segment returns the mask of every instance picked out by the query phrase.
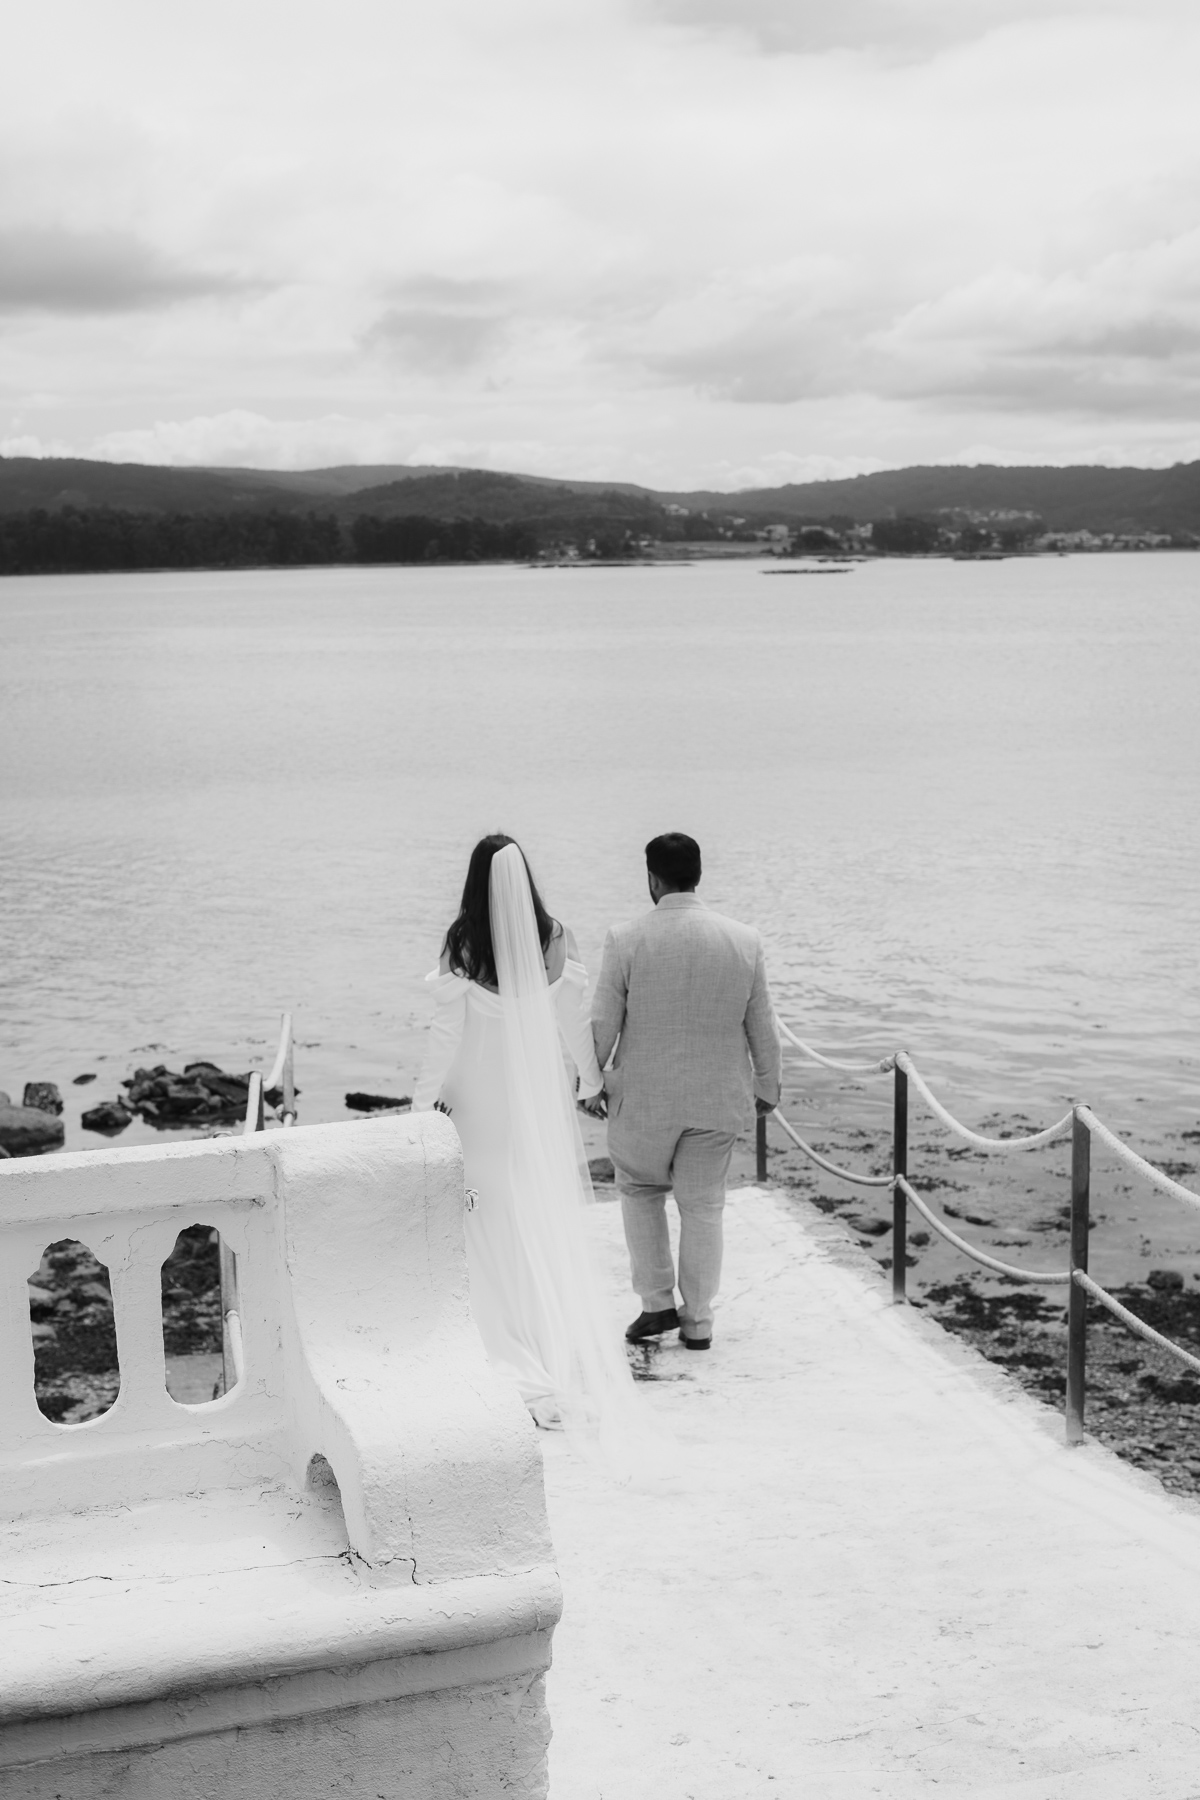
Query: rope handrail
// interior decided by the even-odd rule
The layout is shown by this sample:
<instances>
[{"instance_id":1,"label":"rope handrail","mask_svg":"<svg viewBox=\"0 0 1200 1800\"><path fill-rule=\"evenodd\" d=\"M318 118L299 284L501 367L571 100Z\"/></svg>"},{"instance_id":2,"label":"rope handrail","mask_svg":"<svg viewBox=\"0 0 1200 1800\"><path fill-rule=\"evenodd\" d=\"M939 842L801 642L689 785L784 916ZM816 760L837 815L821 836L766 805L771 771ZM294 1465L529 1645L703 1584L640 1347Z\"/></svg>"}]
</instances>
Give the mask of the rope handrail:
<instances>
[{"instance_id":1,"label":"rope handrail","mask_svg":"<svg viewBox=\"0 0 1200 1800\"><path fill-rule=\"evenodd\" d=\"M994 1138L975 1132L953 1117L932 1092L907 1052L901 1051L895 1056L895 1066L911 1080L933 1113L950 1129L966 1141L981 1149L1010 1151L1036 1148L1062 1137L1072 1128L1073 1114L1070 1110L1053 1125L1039 1132L1024 1137Z\"/></svg>"},{"instance_id":2,"label":"rope handrail","mask_svg":"<svg viewBox=\"0 0 1200 1800\"><path fill-rule=\"evenodd\" d=\"M891 1187L893 1179L890 1174L878 1176L867 1175L843 1169L831 1163L798 1135L779 1109L775 1108L772 1115L802 1152L811 1160L828 1173L840 1179L853 1184L868 1187Z\"/></svg>"},{"instance_id":3,"label":"rope handrail","mask_svg":"<svg viewBox=\"0 0 1200 1800\"><path fill-rule=\"evenodd\" d=\"M891 1073L895 1065L895 1056L890 1056L871 1062L852 1062L827 1057L799 1037L782 1019L777 1021L781 1035L794 1047L820 1065L839 1072L854 1073L867 1076Z\"/></svg>"},{"instance_id":4,"label":"rope handrail","mask_svg":"<svg viewBox=\"0 0 1200 1800\"><path fill-rule=\"evenodd\" d=\"M281 1025L280 1038L274 1063L269 1075L264 1078L264 1090L282 1088L286 1063L292 1048L292 1016L288 1011L281 1015Z\"/></svg>"},{"instance_id":5,"label":"rope handrail","mask_svg":"<svg viewBox=\"0 0 1200 1800\"><path fill-rule=\"evenodd\" d=\"M292 1016L288 1011L281 1015L280 1037L274 1062L269 1075L265 1077L258 1071L251 1073L243 1131L246 1136L264 1128L264 1098L269 1093L278 1093L281 1097L280 1116L284 1129L295 1124L296 1112L293 1067L294 1043Z\"/></svg>"},{"instance_id":6,"label":"rope handrail","mask_svg":"<svg viewBox=\"0 0 1200 1800\"><path fill-rule=\"evenodd\" d=\"M939 1100L905 1050L875 1063L853 1063L823 1056L780 1020L779 1035L813 1061L829 1069L856 1075L880 1075L894 1070L893 1173L889 1176L867 1176L834 1165L803 1140L776 1106L772 1115L803 1154L833 1177L859 1186L894 1189L892 1288L894 1302L906 1302L906 1208L910 1203L937 1235L977 1265L1015 1282L1067 1289L1066 1443L1077 1446L1085 1440L1087 1298L1104 1308L1127 1329L1199 1375L1200 1357L1147 1324L1093 1279L1084 1266L1091 1223L1091 1146L1099 1144L1158 1192L1200 1210L1200 1193L1187 1187L1135 1151L1084 1104L1076 1104L1050 1127L1020 1137L992 1138L961 1123ZM984 1152L1029 1150L1073 1136L1070 1176L1070 1268L1053 1272L1021 1268L990 1255L958 1234L930 1208L908 1178L909 1086L911 1082L934 1117L959 1138ZM767 1179L766 1114L758 1119L757 1171L760 1182Z\"/></svg>"},{"instance_id":7,"label":"rope handrail","mask_svg":"<svg viewBox=\"0 0 1200 1800\"><path fill-rule=\"evenodd\" d=\"M1068 1285L1071 1279L1070 1271L1044 1272L1026 1270L992 1257L968 1243L935 1215L905 1177L897 1176L896 1183L925 1219L948 1241L965 1254L982 1265L1002 1274L1033 1283L1049 1285Z\"/></svg>"},{"instance_id":8,"label":"rope handrail","mask_svg":"<svg viewBox=\"0 0 1200 1800\"><path fill-rule=\"evenodd\" d=\"M1078 1115L1085 1124L1093 1137L1097 1138L1129 1167L1136 1171L1161 1191L1194 1207L1200 1208L1200 1196L1164 1173L1134 1151L1108 1127L1103 1124L1085 1104L1078 1107Z\"/></svg>"},{"instance_id":9,"label":"rope handrail","mask_svg":"<svg viewBox=\"0 0 1200 1800\"><path fill-rule=\"evenodd\" d=\"M1200 1358L1187 1351L1157 1331L1126 1308L1102 1287L1084 1270L1077 1269L1073 1271L1073 1280L1097 1301L1134 1332L1172 1355L1200 1373Z\"/></svg>"}]
</instances>

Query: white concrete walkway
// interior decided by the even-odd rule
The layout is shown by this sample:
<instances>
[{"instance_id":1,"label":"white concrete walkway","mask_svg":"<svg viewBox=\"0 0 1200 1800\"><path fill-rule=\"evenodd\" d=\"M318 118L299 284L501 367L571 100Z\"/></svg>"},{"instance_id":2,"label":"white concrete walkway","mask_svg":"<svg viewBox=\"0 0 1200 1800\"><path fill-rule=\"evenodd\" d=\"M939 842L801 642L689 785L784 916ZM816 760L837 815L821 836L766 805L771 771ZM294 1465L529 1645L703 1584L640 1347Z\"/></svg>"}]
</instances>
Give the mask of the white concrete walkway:
<instances>
[{"instance_id":1,"label":"white concrete walkway","mask_svg":"<svg viewBox=\"0 0 1200 1800\"><path fill-rule=\"evenodd\" d=\"M1060 1800L1200 1800L1200 1512L1094 1446L1067 1452L1059 1419L915 1313L894 1309L874 1266L804 1205L748 1188L730 1197L725 1287L713 1352L701 1357L668 1343L657 1360L665 1379L642 1390L683 1446L686 1480L673 1495L637 1495L608 1488L555 1437L545 1436L547 1488L566 1601L550 1678L552 1800L852 1800L937 1794ZM618 1206L605 1203L591 1217L621 1323L630 1318Z\"/></svg>"}]
</instances>

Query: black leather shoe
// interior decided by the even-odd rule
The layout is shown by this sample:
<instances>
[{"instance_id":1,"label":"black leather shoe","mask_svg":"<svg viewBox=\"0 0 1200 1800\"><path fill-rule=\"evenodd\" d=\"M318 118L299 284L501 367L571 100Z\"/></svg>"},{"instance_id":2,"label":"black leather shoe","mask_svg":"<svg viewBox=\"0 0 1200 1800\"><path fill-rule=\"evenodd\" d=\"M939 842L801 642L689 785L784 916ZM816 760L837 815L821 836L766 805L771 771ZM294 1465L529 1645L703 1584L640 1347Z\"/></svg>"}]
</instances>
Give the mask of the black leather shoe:
<instances>
[{"instance_id":1,"label":"black leather shoe","mask_svg":"<svg viewBox=\"0 0 1200 1800\"><path fill-rule=\"evenodd\" d=\"M698 1338L684 1337L681 1331L681 1341L687 1349L697 1351L708 1351L711 1347L712 1337Z\"/></svg>"},{"instance_id":2,"label":"black leather shoe","mask_svg":"<svg viewBox=\"0 0 1200 1800\"><path fill-rule=\"evenodd\" d=\"M673 1307L659 1312L642 1312L639 1316L628 1328L625 1334L626 1342L636 1343L678 1327L679 1321L677 1310Z\"/></svg>"}]
</instances>

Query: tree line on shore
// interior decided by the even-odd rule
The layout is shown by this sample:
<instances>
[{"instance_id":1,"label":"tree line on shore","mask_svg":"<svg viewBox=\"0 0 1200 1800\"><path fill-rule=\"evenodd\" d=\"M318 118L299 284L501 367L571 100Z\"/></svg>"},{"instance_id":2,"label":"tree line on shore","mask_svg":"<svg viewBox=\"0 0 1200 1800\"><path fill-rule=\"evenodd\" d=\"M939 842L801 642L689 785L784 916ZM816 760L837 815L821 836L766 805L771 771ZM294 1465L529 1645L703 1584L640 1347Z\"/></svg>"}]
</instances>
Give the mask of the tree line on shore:
<instances>
[{"instance_id":1,"label":"tree line on shore","mask_svg":"<svg viewBox=\"0 0 1200 1800\"><path fill-rule=\"evenodd\" d=\"M0 575L318 566L501 562L529 562L538 558L629 559L652 556L666 544L755 543L778 554L863 555L1015 554L1044 548L1105 548L1198 547L1192 534L1073 535L1069 540L1054 540L1037 516L992 518L899 516L862 524L834 516L821 524L797 519L763 529L740 517L634 510L622 519L603 514L512 519L394 514L321 512L290 507L192 512L155 512L69 505L0 514Z\"/></svg>"},{"instance_id":2,"label":"tree line on shore","mask_svg":"<svg viewBox=\"0 0 1200 1800\"><path fill-rule=\"evenodd\" d=\"M365 513L348 522L332 514L291 511L150 514L116 509L63 507L0 515L0 574L84 573L168 569L283 567L308 565L499 561L526 560L539 553L539 533L527 523L498 523L476 519L442 519L414 516L381 519Z\"/></svg>"}]
</instances>

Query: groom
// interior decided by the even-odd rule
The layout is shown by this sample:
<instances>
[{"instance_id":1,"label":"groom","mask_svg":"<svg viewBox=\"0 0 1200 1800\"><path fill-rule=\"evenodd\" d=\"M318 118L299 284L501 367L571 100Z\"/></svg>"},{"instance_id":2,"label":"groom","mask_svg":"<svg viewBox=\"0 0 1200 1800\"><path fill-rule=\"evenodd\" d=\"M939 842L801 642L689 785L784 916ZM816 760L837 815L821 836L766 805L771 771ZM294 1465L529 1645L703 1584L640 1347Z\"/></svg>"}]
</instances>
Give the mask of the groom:
<instances>
[{"instance_id":1,"label":"groom","mask_svg":"<svg viewBox=\"0 0 1200 1800\"><path fill-rule=\"evenodd\" d=\"M708 910L695 891L702 873L698 843L681 832L654 838L645 850L652 911L609 932L592 1009L596 1051L602 1071L616 1046L614 1065L606 1076L609 1149L616 1173L634 1285L644 1309L625 1335L633 1343L677 1327L688 1349L707 1350L711 1345L714 1298L719 1287L726 1176L735 1139L748 1120L752 1095L760 1113L772 1110L780 1098L781 1050L766 978L762 943L758 931ZM664 1202L673 1190L680 1217L679 1310Z\"/></svg>"}]
</instances>

